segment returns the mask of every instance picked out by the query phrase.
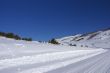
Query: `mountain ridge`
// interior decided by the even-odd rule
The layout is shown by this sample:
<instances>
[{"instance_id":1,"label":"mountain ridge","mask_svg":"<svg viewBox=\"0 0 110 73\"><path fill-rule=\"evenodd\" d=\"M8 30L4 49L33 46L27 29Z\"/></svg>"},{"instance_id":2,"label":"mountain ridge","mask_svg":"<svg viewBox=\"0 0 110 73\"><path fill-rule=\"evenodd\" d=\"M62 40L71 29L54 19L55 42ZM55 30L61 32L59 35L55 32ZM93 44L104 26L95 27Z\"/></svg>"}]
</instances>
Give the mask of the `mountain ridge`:
<instances>
[{"instance_id":1,"label":"mountain ridge","mask_svg":"<svg viewBox=\"0 0 110 73\"><path fill-rule=\"evenodd\" d=\"M85 47L89 47L102 48L109 48L110 46L109 47L110 43L110 28L105 28L107 29L104 29L97 31L84 34L78 34L73 36L69 36L57 39L56 38L57 42L58 42L63 45L77 46Z\"/></svg>"}]
</instances>

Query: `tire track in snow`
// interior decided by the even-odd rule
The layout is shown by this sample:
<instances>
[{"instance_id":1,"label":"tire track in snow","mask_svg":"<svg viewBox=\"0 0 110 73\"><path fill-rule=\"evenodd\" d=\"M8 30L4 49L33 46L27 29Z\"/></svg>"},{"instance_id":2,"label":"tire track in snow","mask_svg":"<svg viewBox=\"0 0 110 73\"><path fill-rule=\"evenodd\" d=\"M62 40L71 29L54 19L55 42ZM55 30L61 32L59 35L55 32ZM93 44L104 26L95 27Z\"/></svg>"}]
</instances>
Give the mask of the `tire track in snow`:
<instances>
[{"instance_id":1,"label":"tire track in snow","mask_svg":"<svg viewBox=\"0 0 110 73\"><path fill-rule=\"evenodd\" d=\"M57 69L63 67L70 65L70 64L75 63L82 60L92 57L105 52L104 50L102 51L103 50L99 51L95 51L91 54L90 55L86 55L82 57L78 58L80 57L77 58L74 58L70 60L56 63L51 65L44 66L38 67L40 68L35 68L28 70L20 72L21 73L43 73Z\"/></svg>"},{"instance_id":2,"label":"tire track in snow","mask_svg":"<svg viewBox=\"0 0 110 73\"><path fill-rule=\"evenodd\" d=\"M0 69L9 68L7 67L12 67L16 66L29 64L40 63L52 61L56 60L63 59L71 57L74 57L80 55L84 55L97 51L101 51L99 50L74 50L76 51L71 51L61 52L49 53L37 55L31 56L26 56L18 58L10 59L0 60Z\"/></svg>"},{"instance_id":3,"label":"tire track in snow","mask_svg":"<svg viewBox=\"0 0 110 73\"><path fill-rule=\"evenodd\" d=\"M87 69L84 73L106 73L106 72L110 65L110 60L109 62L110 58L108 56L110 55L110 51L108 51L107 54L106 53L104 57L102 57L102 59L97 62L95 62L95 64Z\"/></svg>"},{"instance_id":4,"label":"tire track in snow","mask_svg":"<svg viewBox=\"0 0 110 73\"><path fill-rule=\"evenodd\" d=\"M48 73L58 73L56 72L65 73L110 73L109 69L110 65L110 56L109 58L110 54L110 51L108 50L107 52L100 54L91 58L86 59L82 61L78 62L74 64L69 65L69 66L58 69L53 71L47 72Z\"/></svg>"},{"instance_id":5,"label":"tire track in snow","mask_svg":"<svg viewBox=\"0 0 110 73\"><path fill-rule=\"evenodd\" d=\"M37 68L43 66L54 64L60 62L66 61L70 60L74 58L75 59L76 58L85 56L85 54L82 55L79 55L74 57L70 57L62 59L60 59L56 60L43 63L39 63L35 64L37 63L31 64L23 65L11 67L0 70L0 73L8 73L6 72L14 73L18 73L24 70L27 70L31 68ZM86 54L87 55L94 54L92 53L88 53L90 54Z\"/></svg>"}]
</instances>

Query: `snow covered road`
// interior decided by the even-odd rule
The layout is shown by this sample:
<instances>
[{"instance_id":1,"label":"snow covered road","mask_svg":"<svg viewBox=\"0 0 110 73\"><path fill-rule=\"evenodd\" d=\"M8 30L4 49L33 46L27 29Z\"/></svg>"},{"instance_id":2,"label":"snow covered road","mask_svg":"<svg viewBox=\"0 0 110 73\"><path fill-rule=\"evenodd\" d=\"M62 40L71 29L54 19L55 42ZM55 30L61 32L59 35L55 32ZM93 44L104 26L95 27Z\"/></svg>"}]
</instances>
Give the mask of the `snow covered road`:
<instances>
[{"instance_id":1,"label":"snow covered road","mask_svg":"<svg viewBox=\"0 0 110 73\"><path fill-rule=\"evenodd\" d=\"M110 56L109 58L110 54L110 51L108 50L107 52L100 54L90 58L88 58L84 60L82 60L76 63L74 63L65 67L60 68L46 73L110 73Z\"/></svg>"},{"instance_id":2,"label":"snow covered road","mask_svg":"<svg viewBox=\"0 0 110 73\"><path fill-rule=\"evenodd\" d=\"M97 49L93 50L78 50L59 52L47 53L30 56L27 56L16 58L0 60L0 73L47 73L45 72L50 73L81 73L83 72L81 71L85 71L82 73L99 73L100 72L93 72L96 71L103 66L104 66L104 68L100 69L104 71L104 72L100 71L103 73L106 72L105 67L106 67L107 71L109 68L108 64L109 65L110 64L109 60L105 60L109 58L106 56L110 55L110 52L102 49Z\"/></svg>"}]
</instances>

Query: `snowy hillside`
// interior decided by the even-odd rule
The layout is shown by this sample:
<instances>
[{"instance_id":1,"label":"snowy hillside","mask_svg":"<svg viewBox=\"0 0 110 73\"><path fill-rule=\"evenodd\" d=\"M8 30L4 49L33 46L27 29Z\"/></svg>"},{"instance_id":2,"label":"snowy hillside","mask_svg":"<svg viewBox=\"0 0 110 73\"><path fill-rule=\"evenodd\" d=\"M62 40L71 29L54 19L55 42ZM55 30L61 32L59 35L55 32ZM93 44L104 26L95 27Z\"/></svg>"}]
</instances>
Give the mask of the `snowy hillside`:
<instances>
[{"instance_id":1,"label":"snowy hillside","mask_svg":"<svg viewBox=\"0 0 110 73\"><path fill-rule=\"evenodd\" d=\"M110 73L110 55L110 51L106 49L104 49L98 48L100 49L92 48L85 48L70 46L58 45L54 45L46 43L40 43L36 41L28 42L20 40L15 40L2 37L0 37L0 73Z\"/></svg>"},{"instance_id":2,"label":"snowy hillside","mask_svg":"<svg viewBox=\"0 0 110 73\"><path fill-rule=\"evenodd\" d=\"M80 34L73 36L64 37L59 39L56 39L58 42L64 45L78 46L87 47L103 48L109 48L110 46L110 29L106 29L104 30L98 31L90 33L84 34L80 35L82 34Z\"/></svg>"}]
</instances>

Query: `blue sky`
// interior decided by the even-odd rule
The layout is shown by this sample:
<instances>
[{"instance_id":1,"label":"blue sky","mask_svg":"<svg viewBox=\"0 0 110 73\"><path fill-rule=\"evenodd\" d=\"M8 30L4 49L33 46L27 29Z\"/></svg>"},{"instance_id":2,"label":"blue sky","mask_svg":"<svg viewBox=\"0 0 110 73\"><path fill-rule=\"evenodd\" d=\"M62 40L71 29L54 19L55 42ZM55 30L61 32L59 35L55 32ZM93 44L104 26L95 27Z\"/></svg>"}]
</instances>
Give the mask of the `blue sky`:
<instances>
[{"instance_id":1,"label":"blue sky","mask_svg":"<svg viewBox=\"0 0 110 73\"><path fill-rule=\"evenodd\" d=\"M101 29L110 27L110 0L0 0L0 31L8 32L12 32L20 35L23 37L31 37L35 40L48 40L52 38L57 38L70 35L74 35L74 34L90 32L95 31Z\"/></svg>"}]
</instances>

